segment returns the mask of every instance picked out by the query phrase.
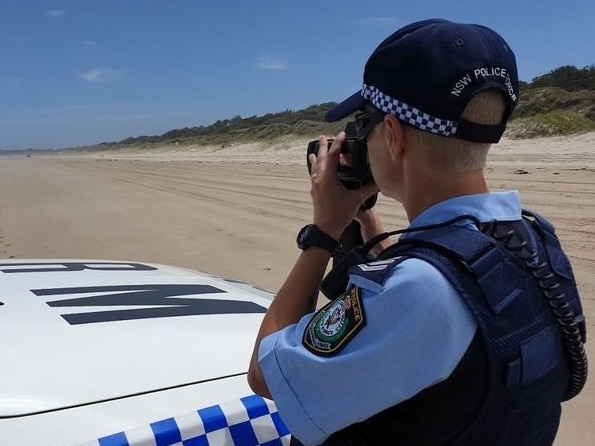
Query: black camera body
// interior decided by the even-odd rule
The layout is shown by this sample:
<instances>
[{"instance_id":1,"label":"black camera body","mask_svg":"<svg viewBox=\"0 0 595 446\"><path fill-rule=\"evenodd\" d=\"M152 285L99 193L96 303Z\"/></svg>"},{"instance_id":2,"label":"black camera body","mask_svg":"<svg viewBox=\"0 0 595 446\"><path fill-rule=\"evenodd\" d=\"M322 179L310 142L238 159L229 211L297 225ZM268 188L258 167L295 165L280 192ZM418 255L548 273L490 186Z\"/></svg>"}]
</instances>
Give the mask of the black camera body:
<instances>
[{"instance_id":1,"label":"black camera body","mask_svg":"<svg viewBox=\"0 0 595 446\"><path fill-rule=\"evenodd\" d=\"M337 165L337 173L339 178L346 188L353 189L359 188L368 183L373 181L372 173L367 162L367 148L365 144L361 142L356 138L346 138L341 147L341 153L350 155L351 159L351 165ZM309 142L307 150L307 159L308 171L310 174L311 168L311 164L308 157L312 153L317 155L319 150L319 140ZM334 139L328 139L329 148Z\"/></svg>"},{"instance_id":2,"label":"black camera body","mask_svg":"<svg viewBox=\"0 0 595 446\"><path fill-rule=\"evenodd\" d=\"M341 147L341 154L350 155L351 165L337 165L337 173L339 178L344 186L349 189L357 189L369 183L374 181L367 157L367 146L365 142L360 141L357 137L349 136L355 134L353 122L348 122L345 129L345 132L347 136ZM309 155L313 153L317 156L319 149L319 141L315 140L308 143L306 159L307 161L308 172L311 173L311 164L309 160ZM377 194L372 194L361 207L362 210L368 209L374 206L377 200ZM328 139L329 148L334 139Z\"/></svg>"}]
</instances>

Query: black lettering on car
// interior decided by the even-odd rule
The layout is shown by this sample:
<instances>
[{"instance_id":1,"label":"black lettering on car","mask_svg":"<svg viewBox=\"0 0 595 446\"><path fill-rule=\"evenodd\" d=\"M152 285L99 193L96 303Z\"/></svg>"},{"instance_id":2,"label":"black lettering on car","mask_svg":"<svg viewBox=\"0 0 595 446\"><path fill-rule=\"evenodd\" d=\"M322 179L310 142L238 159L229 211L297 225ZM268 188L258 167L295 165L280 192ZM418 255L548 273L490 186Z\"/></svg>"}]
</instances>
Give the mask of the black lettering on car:
<instances>
[{"instance_id":1,"label":"black lettering on car","mask_svg":"<svg viewBox=\"0 0 595 446\"><path fill-rule=\"evenodd\" d=\"M68 323L72 325L155 318L204 315L258 313L264 313L267 308L252 302L235 300L188 297L175 297L182 296L226 293L226 291L210 285L198 284L149 284L145 285L125 285L38 289L31 290L36 296L59 296L79 294L95 294L90 296L63 299L45 302L51 307L112 307L112 309L102 311L60 314ZM142 306L146 308L113 309L120 306Z\"/></svg>"}]
</instances>

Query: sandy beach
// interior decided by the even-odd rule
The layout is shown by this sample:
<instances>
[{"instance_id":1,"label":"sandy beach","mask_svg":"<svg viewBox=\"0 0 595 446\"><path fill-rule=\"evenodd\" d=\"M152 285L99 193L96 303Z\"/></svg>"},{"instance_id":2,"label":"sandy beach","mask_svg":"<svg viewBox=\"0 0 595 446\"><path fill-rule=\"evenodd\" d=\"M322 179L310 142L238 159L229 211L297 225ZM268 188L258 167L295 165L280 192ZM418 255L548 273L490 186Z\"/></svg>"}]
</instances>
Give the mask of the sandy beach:
<instances>
[{"instance_id":1,"label":"sandy beach","mask_svg":"<svg viewBox=\"0 0 595 446\"><path fill-rule=\"evenodd\" d=\"M311 221L310 186L305 163L306 140L286 142L272 147L250 145L225 148L182 148L171 146L160 148L110 151L57 153L0 156L0 258L62 258L132 260L177 265L247 282L274 292L279 288L298 254L294 238L300 227ZM487 175L492 190L519 189L525 207L547 216L554 224L575 269L590 332L587 348L590 359L594 363L595 259L595 132L574 136L515 141L506 139L492 148ZM595 377L591 377L582 395L564 405L564 414L556 446L591 445L595 436ZM376 206L388 230L408 225L403 209L381 196Z\"/></svg>"}]
</instances>

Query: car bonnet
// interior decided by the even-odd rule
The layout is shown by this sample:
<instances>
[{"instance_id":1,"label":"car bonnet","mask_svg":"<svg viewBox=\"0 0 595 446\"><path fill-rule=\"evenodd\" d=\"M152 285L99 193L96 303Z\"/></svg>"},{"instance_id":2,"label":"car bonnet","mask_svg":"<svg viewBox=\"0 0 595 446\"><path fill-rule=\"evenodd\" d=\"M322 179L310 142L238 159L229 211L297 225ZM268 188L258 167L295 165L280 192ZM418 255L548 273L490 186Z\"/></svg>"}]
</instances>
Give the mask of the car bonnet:
<instances>
[{"instance_id":1,"label":"car bonnet","mask_svg":"<svg viewBox=\"0 0 595 446\"><path fill-rule=\"evenodd\" d=\"M111 400L231 377L246 373L255 336L272 294L245 284L184 269L154 264L116 261L74 260L21 260L0 262L0 333L3 364L0 370L0 417L22 416Z\"/></svg>"}]
</instances>

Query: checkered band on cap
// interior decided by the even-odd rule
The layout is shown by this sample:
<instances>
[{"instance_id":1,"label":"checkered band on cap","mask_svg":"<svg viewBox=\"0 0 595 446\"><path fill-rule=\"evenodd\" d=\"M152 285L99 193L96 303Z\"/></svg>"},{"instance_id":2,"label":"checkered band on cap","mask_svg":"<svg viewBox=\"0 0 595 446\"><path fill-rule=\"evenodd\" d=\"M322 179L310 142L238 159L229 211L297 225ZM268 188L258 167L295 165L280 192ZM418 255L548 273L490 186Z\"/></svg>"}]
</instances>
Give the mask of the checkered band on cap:
<instances>
[{"instance_id":1,"label":"checkered band on cap","mask_svg":"<svg viewBox=\"0 0 595 446\"><path fill-rule=\"evenodd\" d=\"M438 118L430 115L412 106L387 95L375 87L364 84L361 91L362 96L373 104L377 108L388 114L393 115L402 121L420 130L448 137L453 136L457 130L457 122Z\"/></svg>"}]
</instances>

